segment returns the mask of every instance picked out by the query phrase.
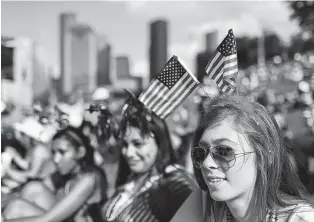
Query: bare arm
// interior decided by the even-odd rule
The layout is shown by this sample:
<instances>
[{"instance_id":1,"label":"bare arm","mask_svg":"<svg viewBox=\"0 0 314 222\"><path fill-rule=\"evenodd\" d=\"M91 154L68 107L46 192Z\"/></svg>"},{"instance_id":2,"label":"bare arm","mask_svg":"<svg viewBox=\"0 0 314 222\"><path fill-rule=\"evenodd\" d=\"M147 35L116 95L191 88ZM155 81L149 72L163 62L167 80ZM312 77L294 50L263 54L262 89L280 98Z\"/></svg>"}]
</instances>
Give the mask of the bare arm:
<instances>
[{"instance_id":1,"label":"bare arm","mask_svg":"<svg viewBox=\"0 0 314 222\"><path fill-rule=\"evenodd\" d=\"M45 150L45 147L36 147L34 153L33 151L32 159L32 163L30 167L30 168L27 173L28 177L34 177L38 176L43 167L45 162L49 159L47 156L47 150Z\"/></svg>"},{"instance_id":2,"label":"bare arm","mask_svg":"<svg viewBox=\"0 0 314 222\"><path fill-rule=\"evenodd\" d=\"M23 183L26 182L28 177L26 172L21 171L13 169L10 167L9 169L8 167L6 174L7 172L7 175L10 179L15 181L19 183Z\"/></svg>"},{"instance_id":3,"label":"bare arm","mask_svg":"<svg viewBox=\"0 0 314 222\"><path fill-rule=\"evenodd\" d=\"M32 158L32 162L29 167L30 168L23 171L22 171L10 168L7 170L7 174L10 178L19 182L22 183L26 182L29 177L37 177L42 169L44 165L45 161L47 161L47 152L44 147L36 147L35 150L32 155L31 160ZM13 158L18 165L23 164L20 161L28 162L19 157L19 156L16 152L12 150L13 154Z\"/></svg>"},{"instance_id":4,"label":"bare arm","mask_svg":"<svg viewBox=\"0 0 314 222\"><path fill-rule=\"evenodd\" d=\"M95 188L95 184L96 180L95 175L89 174L83 177L76 185L71 192L55 205L48 211L42 215L37 217L19 218L20 219L5 220L5 222L59 222L64 220L71 216L74 213L83 206L83 205L88 199L92 194Z\"/></svg>"},{"instance_id":5,"label":"bare arm","mask_svg":"<svg viewBox=\"0 0 314 222\"><path fill-rule=\"evenodd\" d=\"M14 155L13 158L14 162L21 168L24 170L27 170L28 169L30 164L28 160L24 159L18 154L16 155Z\"/></svg>"},{"instance_id":6,"label":"bare arm","mask_svg":"<svg viewBox=\"0 0 314 222\"><path fill-rule=\"evenodd\" d=\"M11 154L12 158L12 162L13 160L18 166L24 170L27 170L28 169L30 164L28 159L23 159L20 155L14 148L10 147L8 147L6 151L7 153Z\"/></svg>"}]
</instances>

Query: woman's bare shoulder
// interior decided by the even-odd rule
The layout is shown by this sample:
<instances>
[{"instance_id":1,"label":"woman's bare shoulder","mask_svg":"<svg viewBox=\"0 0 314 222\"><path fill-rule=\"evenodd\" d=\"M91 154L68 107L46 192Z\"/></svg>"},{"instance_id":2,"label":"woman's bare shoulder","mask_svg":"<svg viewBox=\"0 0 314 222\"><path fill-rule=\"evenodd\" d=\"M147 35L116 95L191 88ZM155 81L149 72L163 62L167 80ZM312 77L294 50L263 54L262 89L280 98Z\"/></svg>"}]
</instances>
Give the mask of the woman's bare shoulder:
<instances>
[{"instance_id":1,"label":"woman's bare shoulder","mask_svg":"<svg viewBox=\"0 0 314 222\"><path fill-rule=\"evenodd\" d=\"M296 205L291 214L289 218L288 222L313 222L314 220L314 209L313 205L307 204L300 204Z\"/></svg>"}]
</instances>

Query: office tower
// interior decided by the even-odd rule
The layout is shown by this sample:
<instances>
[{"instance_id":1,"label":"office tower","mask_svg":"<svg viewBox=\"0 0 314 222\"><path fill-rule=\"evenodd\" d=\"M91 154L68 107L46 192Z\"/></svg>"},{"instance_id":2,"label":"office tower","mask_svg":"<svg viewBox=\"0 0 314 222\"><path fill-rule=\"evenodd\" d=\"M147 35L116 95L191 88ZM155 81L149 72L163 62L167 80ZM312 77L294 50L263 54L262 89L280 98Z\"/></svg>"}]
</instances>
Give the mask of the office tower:
<instances>
[{"instance_id":1,"label":"office tower","mask_svg":"<svg viewBox=\"0 0 314 222\"><path fill-rule=\"evenodd\" d=\"M150 53L150 79L154 78L161 70L164 66L168 59L167 46L168 48L168 41L167 28L168 26L167 21L163 20L156 20L150 24L150 49L149 55Z\"/></svg>"},{"instance_id":2,"label":"office tower","mask_svg":"<svg viewBox=\"0 0 314 222\"><path fill-rule=\"evenodd\" d=\"M68 94L72 92L72 79L73 79L71 75L72 72L71 67L71 55L72 33L71 29L72 27L76 22L76 15L73 13L64 13L60 14L60 83L58 92L61 94L59 96L63 97Z\"/></svg>"},{"instance_id":3,"label":"office tower","mask_svg":"<svg viewBox=\"0 0 314 222\"><path fill-rule=\"evenodd\" d=\"M116 59L116 75L118 80L121 79L126 79L131 77L130 73L130 69L129 60L127 56L117 56Z\"/></svg>"},{"instance_id":4,"label":"office tower","mask_svg":"<svg viewBox=\"0 0 314 222\"><path fill-rule=\"evenodd\" d=\"M96 35L90 26L85 24L80 24L76 23L71 29L72 33L71 50L71 68L72 86L72 90L76 91L78 90L85 93L90 93L96 89L96 85L97 75L96 77L97 69L97 39Z\"/></svg>"},{"instance_id":5,"label":"office tower","mask_svg":"<svg viewBox=\"0 0 314 222\"><path fill-rule=\"evenodd\" d=\"M205 36L205 49L201 52L198 53L196 59L196 75L199 81L203 83L203 80L206 74L205 69L206 66L209 60L218 46L218 32L216 31L212 31L214 32L207 33Z\"/></svg>"},{"instance_id":6,"label":"office tower","mask_svg":"<svg viewBox=\"0 0 314 222\"><path fill-rule=\"evenodd\" d=\"M217 43L218 45L218 31L216 30L205 34L205 43L206 45L205 50L209 52L214 52L215 50L218 46Z\"/></svg>"},{"instance_id":7,"label":"office tower","mask_svg":"<svg viewBox=\"0 0 314 222\"><path fill-rule=\"evenodd\" d=\"M202 83L203 83L203 80L206 75L205 68L209 60L212 53L211 53L207 51L203 51L203 52L198 53L196 57L196 75L198 80Z\"/></svg>"},{"instance_id":8,"label":"office tower","mask_svg":"<svg viewBox=\"0 0 314 222\"><path fill-rule=\"evenodd\" d=\"M1 86L2 94L2 100L11 102L17 106L31 106L34 100L41 100L49 91L50 82L49 79L49 67L51 66L51 62L48 57L45 49L39 45L33 40L28 38L17 36L19 37L2 37L1 40L2 49L4 49L2 53L2 67L6 74L2 76Z\"/></svg>"},{"instance_id":9,"label":"office tower","mask_svg":"<svg viewBox=\"0 0 314 222\"><path fill-rule=\"evenodd\" d=\"M98 50L97 79L97 86L110 85L111 85L112 82L110 77L111 71L110 73L111 67L111 46L108 42L106 38L102 36L99 36L98 39Z\"/></svg>"}]
</instances>

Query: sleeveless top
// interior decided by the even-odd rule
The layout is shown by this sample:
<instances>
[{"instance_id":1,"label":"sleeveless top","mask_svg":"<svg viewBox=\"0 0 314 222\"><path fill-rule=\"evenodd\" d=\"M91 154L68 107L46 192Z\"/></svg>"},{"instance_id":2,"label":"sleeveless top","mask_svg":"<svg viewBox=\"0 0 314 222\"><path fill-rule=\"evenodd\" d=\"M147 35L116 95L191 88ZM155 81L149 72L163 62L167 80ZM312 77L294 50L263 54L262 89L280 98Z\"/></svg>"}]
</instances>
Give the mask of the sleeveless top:
<instances>
[{"instance_id":1,"label":"sleeveless top","mask_svg":"<svg viewBox=\"0 0 314 222\"><path fill-rule=\"evenodd\" d=\"M206 199L207 193L197 188L188 198L182 205L170 222L191 222L189 221L198 222L206 222L210 219L205 220L206 208ZM285 208L277 212L277 222L314 222L314 208L308 204L298 204L290 207ZM268 221L276 222L276 218L269 215L270 217ZM231 219L225 218L222 222L226 222Z\"/></svg>"},{"instance_id":2,"label":"sleeveless top","mask_svg":"<svg viewBox=\"0 0 314 222\"><path fill-rule=\"evenodd\" d=\"M306 204L299 204L292 207L294 208L292 212L286 220L288 222L313 222L314 220L314 207ZM280 218L280 211L278 217Z\"/></svg>"},{"instance_id":3,"label":"sleeveless top","mask_svg":"<svg viewBox=\"0 0 314 222\"><path fill-rule=\"evenodd\" d=\"M74 218L77 213L84 211L83 214L87 219L87 221L95 221L93 222L101 221L101 207L107 199L106 190L107 192L107 182L106 177L102 170L96 166L91 166L82 174L90 173L95 174L97 188L101 188L99 190L100 194L99 198L95 198L93 193L91 197L85 203L80 209L71 216L62 222L75 222ZM54 185L57 191L56 190L57 197L63 198L65 196L70 192L74 184L70 177L61 175L57 171L51 178Z\"/></svg>"},{"instance_id":4,"label":"sleeveless top","mask_svg":"<svg viewBox=\"0 0 314 222\"><path fill-rule=\"evenodd\" d=\"M173 165L167 167L164 174L160 174L154 175L148 178L140 190L134 194L132 194L132 190L134 187L132 182L126 184L118 189L117 193L107 202L105 204L102 210L103 222L107 222L111 221L118 222L125 222L129 221L136 222L160 221L165 222L170 221L177 210L196 186L196 184L184 170L178 166L171 166Z\"/></svg>"}]
</instances>

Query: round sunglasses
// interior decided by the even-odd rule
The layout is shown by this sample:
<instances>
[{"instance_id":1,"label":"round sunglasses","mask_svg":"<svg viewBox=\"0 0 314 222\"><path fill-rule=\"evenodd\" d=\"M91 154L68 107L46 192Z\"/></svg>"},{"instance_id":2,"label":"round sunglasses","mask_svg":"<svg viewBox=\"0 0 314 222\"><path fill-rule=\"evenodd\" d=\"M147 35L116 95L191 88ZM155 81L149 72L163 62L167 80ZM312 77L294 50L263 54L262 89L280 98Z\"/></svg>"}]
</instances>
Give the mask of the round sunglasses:
<instances>
[{"instance_id":1,"label":"round sunglasses","mask_svg":"<svg viewBox=\"0 0 314 222\"><path fill-rule=\"evenodd\" d=\"M234 149L228 146L224 145L217 145L219 146L207 147L196 147L192 150L191 155L192 161L195 168L200 169L202 166L204 161L207 157L210 154L215 163L225 171L229 170L229 169L235 165L236 159L238 157L243 156L247 154L255 153L256 152L251 152L235 153Z\"/></svg>"}]
</instances>

